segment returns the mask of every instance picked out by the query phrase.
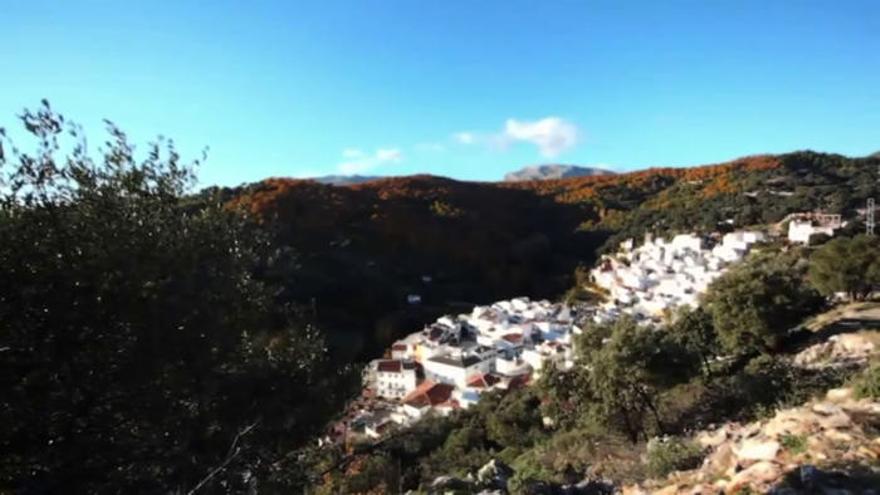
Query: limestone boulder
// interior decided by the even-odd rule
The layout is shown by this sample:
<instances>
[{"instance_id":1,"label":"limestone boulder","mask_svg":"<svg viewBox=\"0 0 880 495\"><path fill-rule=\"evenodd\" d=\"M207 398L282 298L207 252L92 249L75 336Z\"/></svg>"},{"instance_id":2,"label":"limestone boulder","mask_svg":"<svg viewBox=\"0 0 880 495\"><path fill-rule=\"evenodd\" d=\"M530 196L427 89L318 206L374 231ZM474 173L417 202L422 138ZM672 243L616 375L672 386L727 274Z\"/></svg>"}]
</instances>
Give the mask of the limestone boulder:
<instances>
[{"instance_id":1,"label":"limestone boulder","mask_svg":"<svg viewBox=\"0 0 880 495\"><path fill-rule=\"evenodd\" d=\"M780 450L780 443L774 440L770 440L759 438L745 439L735 450L736 457L741 461L771 461L775 459Z\"/></svg>"}]
</instances>

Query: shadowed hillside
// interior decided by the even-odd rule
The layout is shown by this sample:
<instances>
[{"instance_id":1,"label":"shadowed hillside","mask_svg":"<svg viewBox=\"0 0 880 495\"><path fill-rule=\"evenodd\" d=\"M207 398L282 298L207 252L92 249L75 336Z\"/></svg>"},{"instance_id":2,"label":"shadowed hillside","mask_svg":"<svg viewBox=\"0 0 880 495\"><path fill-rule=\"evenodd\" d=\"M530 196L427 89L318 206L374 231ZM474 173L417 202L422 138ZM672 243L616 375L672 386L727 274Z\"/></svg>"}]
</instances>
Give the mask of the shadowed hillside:
<instances>
[{"instance_id":1,"label":"shadowed hillside","mask_svg":"<svg viewBox=\"0 0 880 495\"><path fill-rule=\"evenodd\" d=\"M624 174L522 182L476 183L431 176L389 178L340 187L310 181L274 178L237 190L231 202L256 214L274 233L279 255L265 275L283 280L286 289L278 298L311 308L319 323L334 335L337 349L358 358L378 355L390 341L444 312L513 296L558 297L572 285L574 268L593 261L597 249L650 230L659 233L695 229L706 231L777 222L790 212L820 209L853 217L875 189L878 158L853 159L837 155L801 152L784 155L748 157L723 164L689 168L658 168ZM421 305L407 304L409 294L422 296Z\"/></svg>"},{"instance_id":2,"label":"shadowed hillside","mask_svg":"<svg viewBox=\"0 0 880 495\"><path fill-rule=\"evenodd\" d=\"M594 215L590 205L565 204L527 189L504 188L494 184L460 182L438 177L419 176L381 180L340 188L309 181L271 179L250 187L235 202L257 214L273 229L279 248L278 262L269 269L269 276L283 278L287 290L280 298L314 306L319 323L338 337L335 341L344 350L375 356L393 339L457 305L462 308L519 294L553 298L568 289L576 264L592 262L594 249L604 241L604 233L577 230L580 223ZM409 294L422 296L421 305L407 304Z\"/></svg>"}]
</instances>

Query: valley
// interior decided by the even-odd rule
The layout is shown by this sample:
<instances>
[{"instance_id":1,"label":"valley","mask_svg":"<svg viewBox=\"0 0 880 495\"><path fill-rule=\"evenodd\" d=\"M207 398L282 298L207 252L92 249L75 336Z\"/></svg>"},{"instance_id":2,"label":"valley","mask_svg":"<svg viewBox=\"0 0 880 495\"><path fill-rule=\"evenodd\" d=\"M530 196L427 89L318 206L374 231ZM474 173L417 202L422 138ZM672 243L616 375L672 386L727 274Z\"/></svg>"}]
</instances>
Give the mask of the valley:
<instances>
[{"instance_id":1,"label":"valley","mask_svg":"<svg viewBox=\"0 0 880 495\"><path fill-rule=\"evenodd\" d=\"M221 2L0 1L0 319L0 495L878 495L880 491L880 105L880 1L812 0L805 2L652 0Z\"/></svg>"},{"instance_id":2,"label":"valley","mask_svg":"<svg viewBox=\"0 0 880 495\"><path fill-rule=\"evenodd\" d=\"M515 297L559 299L578 286L578 270L586 274L602 252L613 251L627 238L642 239L649 232L659 236L692 232L708 234L776 223L789 214L814 211L842 214L849 219L851 232L858 232L865 201L873 190L880 161L876 157L852 158L809 151L783 155L746 157L728 163L690 168L659 168L629 173L521 182L475 183L430 176L385 178L354 185L334 186L309 181L277 178L233 189L203 191L202 195L217 194L232 206L253 214L271 234L275 255L260 275L284 287L277 295L279 302L297 305L328 333L333 349L345 360L367 361L380 355L395 340L447 313L466 311L472 306ZM783 195L767 193L767 184L790 193ZM408 295L419 295L418 306L407 302Z\"/></svg>"}]
</instances>

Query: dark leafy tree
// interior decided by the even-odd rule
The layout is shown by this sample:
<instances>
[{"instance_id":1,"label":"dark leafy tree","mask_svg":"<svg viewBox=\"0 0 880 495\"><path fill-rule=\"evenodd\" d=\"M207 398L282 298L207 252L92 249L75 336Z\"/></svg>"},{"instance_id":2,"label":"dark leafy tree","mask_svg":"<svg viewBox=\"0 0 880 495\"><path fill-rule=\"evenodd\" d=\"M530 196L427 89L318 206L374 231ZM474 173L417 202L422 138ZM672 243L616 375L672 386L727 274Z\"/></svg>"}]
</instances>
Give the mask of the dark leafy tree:
<instances>
[{"instance_id":1,"label":"dark leafy tree","mask_svg":"<svg viewBox=\"0 0 880 495\"><path fill-rule=\"evenodd\" d=\"M767 352L777 349L788 332L807 316L821 309L823 302L819 294L806 283L806 263L795 254L760 253L753 256L726 273L711 285L706 297L720 343L725 350L730 353Z\"/></svg>"},{"instance_id":2,"label":"dark leafy tree","mask_svg":"<svg viewBox=\"0 0 880 495\"><path fill-rule=\"evenodd\" d=\"M244 217L206 196L197 202L186 196L193 183L192 167L183 163L170 140L150 144L140 161L124 133L108 122L109 138L97 158L89 154L82 134L44 103L37 111L24 111L20 121L37 142L33 153L21 152L4 134L0 142L0 396L0 491L86 493L235 492L258 483L262 489L297 486L297 448L314 433L343 388L334 371L323 369L323 346L319 332L298 322L291 311L274 307L271 289L251 276L267 258L261 234Z\"/></svg>"},{"instance_id":3,"label":"dark leafy tree","mask_svg":"<svg viewBox=\"0 0 880 495\"><path fill-rule=\"evenodd\" d=\"M571 429L578 423L582 403L587 399L581 391L585 389L585 385L579 382L584 379L584 373L580 373L579 370L564 371L550 366L542 375L536 386L540 390L541 403L540 407L542 415L550 419L554 429Z\"/></svg>"},{"instance_id":4,"label":"dark leafy tree","mask_svg":"<svg viewBox=\"0 0 880 495\"><path fill-rule=\"evenodd\" d=\"M687 353L689 357L698 359L702 373L706 376L711 375L711 359L718 354L719 346L711 314L701 307L693 309L687 307L680 311L674 320L667 328L668 336Z\"/></svg>"},{"instance_id":5,"label":"dark leafy tree","mask_svg":"<svg viewBox=\"0 0 880 495\"><path fill-rule=\"evenodd\" d=\"M839 293L845 293L850 300L862 300L868 296L880 281L880 239L863 235L859 235L851 238L841 237L829 241L813 254L810 259L809 274L810 282L823 294L829 296Z\"/></svg>"},{"instance_id":6,"label":"dark leafy tree","mask_svg":"<svg viewBox=\"0 0 880 495\"><path fill-rule=\"evenodd\" d=\"M588 416L587 420L601 426L614 428L624 433L635 443L640 437L647 438L650 432L664 432L664 425L658 409L658 396L661 391L692 376L699 364L690 353L663 332L658 332L651 328L640 326L631 318L623 317L609 326L590 327L578 343L579 363L583 368L577 372L584 374L582 394L591 398L584 406ZM654 423L652 429L645 426L650 423ZM598 339L602 344L596 345Z\"/></svg>"}]
</instances>

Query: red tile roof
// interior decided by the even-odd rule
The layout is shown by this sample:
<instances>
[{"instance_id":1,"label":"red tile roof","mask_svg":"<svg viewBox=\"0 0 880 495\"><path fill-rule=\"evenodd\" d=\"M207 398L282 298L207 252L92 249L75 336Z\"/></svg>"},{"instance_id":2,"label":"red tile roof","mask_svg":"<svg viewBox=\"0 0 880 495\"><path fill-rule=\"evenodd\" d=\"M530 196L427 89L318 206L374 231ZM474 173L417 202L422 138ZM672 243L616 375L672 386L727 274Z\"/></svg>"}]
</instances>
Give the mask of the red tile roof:
<instances>
[{"instance_id":1,"label":"red tile roof","mask_svg":"<svg viewBox=\"0 0 880 495\"><path fill-rule=\"evenodd\" d=\"M379 362L377 366L377 370L381 372L391 372L400 373L402 365L399 360L385 360Z\"/></svg>"},{"instance_id":2,"label":"red tile roof","mask_svg":"<svg viewBox=\"0 0 880 495\"><path fill-rule=\"evenodd\" d=\"M403 402L411 406L419 408L429 406L436 406L449 400L454 389L452 385L434 382L430 380L426 380L413 391L404 398Z\"/></svg>"},{"instance_id":3,"label":"red tile roof","mask_svg":"<svg viewBox=\"0 0 880 495\"><path fill-rule=\"evenodd\" d=\"M438 383L431 380L425 380L414 390L406 397L403 399L405 400L411 396L424 393L432 387Z\"/></svg>"},{"instance_id":4,"label":"red tile roof","mask_svg":"<svg viewBox=\"0 0 880 495\"><path fill-rule=\"evenodd\" d=\"M511 333L503 336L502 338L507 341L513 344L518 344L522 343L523 337L521 333Z\"/></svg>"},{"instance_id":5,"label":"red tile roof","mask_svg":"<svg viewBox=\"0 0 880 495\"><path fill-rule=\"evenodd\" d=\"M480 374L475 376L470 380L468 382L468 387L475 388L489 388L491 387L500 381L500 377L490 373L485 374Z\"/></svg>"}]
</instances>

